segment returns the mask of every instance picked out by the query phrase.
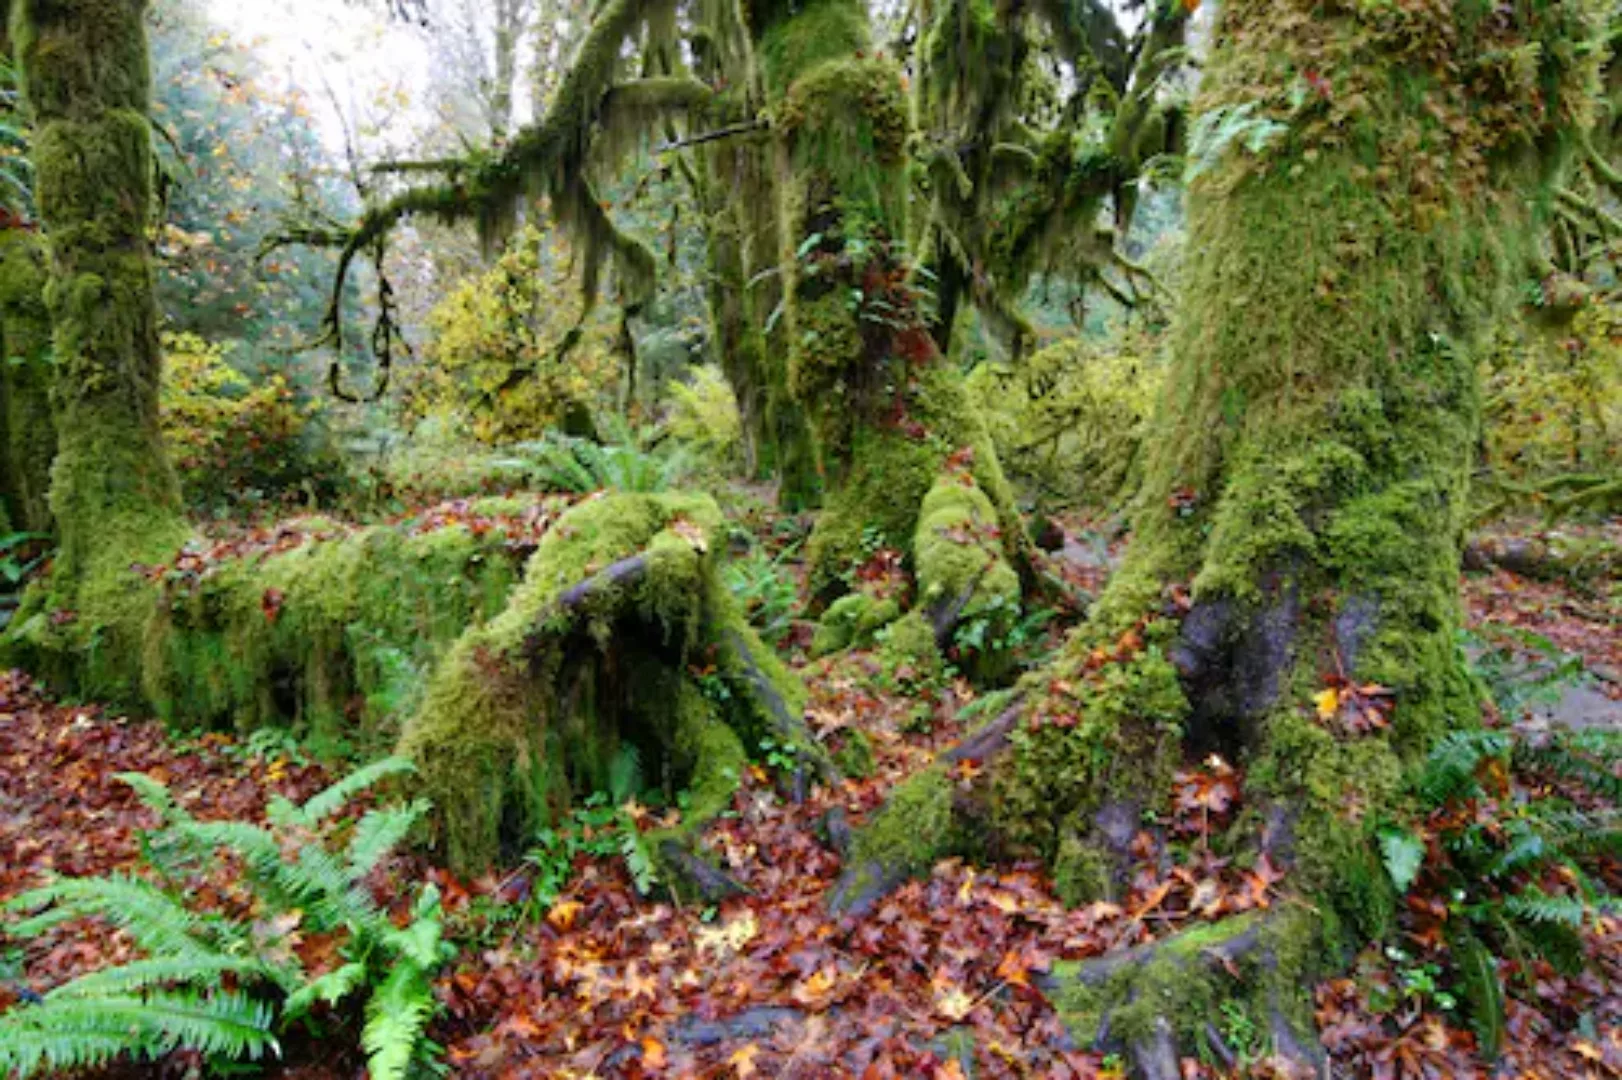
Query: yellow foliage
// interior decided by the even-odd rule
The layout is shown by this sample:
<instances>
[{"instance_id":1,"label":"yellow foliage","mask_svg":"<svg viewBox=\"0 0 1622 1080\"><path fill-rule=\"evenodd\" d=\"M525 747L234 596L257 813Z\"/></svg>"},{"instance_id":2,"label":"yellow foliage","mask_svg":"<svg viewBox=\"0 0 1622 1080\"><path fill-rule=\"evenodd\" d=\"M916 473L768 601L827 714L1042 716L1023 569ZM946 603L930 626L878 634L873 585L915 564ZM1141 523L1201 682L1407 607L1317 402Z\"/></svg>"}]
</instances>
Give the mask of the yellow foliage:
<instances>
[{"instance_id":1,"label":"yellow foliage","mask_svg":"<svg viewBox=\"0 0 1622 1080\"><path fill-rule=\"evenodd\" d=\"M692 448L713 464L724 465L733 463L740 447L742 430L740 411L732 388L718 368L707 365L690 369L690 382L673 381L668 385L669 400L668 431L675 439Z\"/></svg>"},{"instance_id":2,"label":"yellow foliage","mask_svg":"<svg viewBox=\"0 0 1622 1080\"><path fill-rule=\"evenodd\" d=\"M160 400L162 432L188 501L195 505L244 501L295 488L319 470L305 448L307 428L320 409L316 404L300 409L291 386L280 374L255 384L228 364L224 346L187 333L163 336L164 362Z\"/></svg>"},{"instance_id":3,"label":"yellow foliage","mask_svg":"<svg viewBox=\"0 0 1622 1080\"><path fill-rule=\"evenodd\" d=\"M1104 344L1069 338L1038 351L1017 368L989 362L980 364L970 375L969 390L984 414L1005 473L1020 486L1050 504L1111 505L1130 495L1140 448L1163 375L1152 338L1134 333Z\"/></svg>"},{"instance_id":4,"label":"yellow foliage","mask_svg":"<svg viewBox=\"0 0 1622 1080\"><path fill-rule=\"evenodd\" d=\"M429 314L430 341L423 361L405 377L404 408L409 419L436 417L461 419L475 438L490 445L532 439L561 424L573 411L611 408L623 362L615 352L617 328L608 310L589 314L572 349L562 350L580 319L583 303L570 266L571 252L560 232L526 225L493 266L453 289Z\"/></svg>"},{"instance_id":5,"label":"yellow foliage","mask_svg":"<svg viewBox=\"0 0 1622 1080\"><path fill-rule=\"evenodd\" d=\"M1524 482L1568 471L1613 472L1622 466L1622 321L1622 313L1597 303L1584 309L1558 335L1534 328L1503 334L1483 365L1487 462L1498 476Z\"/></svg>"}]
</instances>

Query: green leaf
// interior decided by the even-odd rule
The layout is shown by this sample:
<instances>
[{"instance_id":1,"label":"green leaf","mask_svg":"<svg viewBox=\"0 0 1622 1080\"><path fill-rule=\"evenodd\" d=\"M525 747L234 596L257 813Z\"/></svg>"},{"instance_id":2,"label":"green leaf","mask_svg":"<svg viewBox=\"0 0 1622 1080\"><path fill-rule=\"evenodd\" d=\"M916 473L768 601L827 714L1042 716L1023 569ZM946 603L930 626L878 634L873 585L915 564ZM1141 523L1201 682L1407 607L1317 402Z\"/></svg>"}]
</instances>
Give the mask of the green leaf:
<instances>
[{"instance_id":1,"label":"green leaf","mask_svg":"<svg viewBox=\"0 0 1622 1080\"><path fill-rule=\"evenodd\" d=\"M1423 864L1426 851L1424 842L1408 831L1392 827L1384 827L1379 832L1379 841L1384 865L1398 893L1406 893L1415 881Z\"/></svg>"},{"instance_id":2,"label":"green leaf","mask_svg":"<svg viewBox=\"0 0 1622 1080\"><path fill-rule=\"evenodd\" d=\"M1459 978L1459 984L1482 1057L1489 1062L1497 1059L1503 1044L1506 1020L1503 987L1498 975L1496 958L1474 933L1461 926L1455 930L1450 943Z\"/></svg>"}]
</instances>

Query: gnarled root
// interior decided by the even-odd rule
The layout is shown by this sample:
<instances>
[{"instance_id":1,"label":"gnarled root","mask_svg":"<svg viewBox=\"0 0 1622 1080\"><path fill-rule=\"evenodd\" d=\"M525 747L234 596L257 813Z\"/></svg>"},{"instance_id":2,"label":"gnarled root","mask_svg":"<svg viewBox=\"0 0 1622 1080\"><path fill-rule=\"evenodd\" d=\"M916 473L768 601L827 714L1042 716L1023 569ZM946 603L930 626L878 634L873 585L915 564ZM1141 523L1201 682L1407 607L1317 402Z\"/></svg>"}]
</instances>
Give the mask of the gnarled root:
<instances>
[{"instance_id":1,"label":"gnarled root","mask_svg":"<svg viewBox=\"0 0 1622 1080\"><path fill-rule=\"evenodd\" d=\"M1090 960L1057 964L1037 984L1053 1000L1077 1039L1093 1048L1125 1053L1143 1080L1180 1080L1182 1056L1200 1056L1236 1068L1268 1060L1277 1075L1323 1076L1326 1066L1312 1028L1308 995L1317 940L1312 912L1298 910L1248 914L1189 929L1165 939Z\"/></svg>"}]
</instances>

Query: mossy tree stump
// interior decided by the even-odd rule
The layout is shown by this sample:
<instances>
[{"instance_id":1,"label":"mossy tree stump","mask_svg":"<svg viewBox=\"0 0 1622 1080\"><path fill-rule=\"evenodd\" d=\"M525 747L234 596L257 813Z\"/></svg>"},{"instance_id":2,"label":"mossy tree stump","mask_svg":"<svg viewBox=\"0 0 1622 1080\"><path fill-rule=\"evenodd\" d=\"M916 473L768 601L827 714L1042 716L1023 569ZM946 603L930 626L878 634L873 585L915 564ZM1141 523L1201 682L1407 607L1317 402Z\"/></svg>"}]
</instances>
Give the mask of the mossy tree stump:
<instances>
[{"instance_id":1,"label":"mossy tree stump","mask_svg":"<svg viewBox=\"0 0 1622 1080\"><path fill-rule=\"evenodd\" d=\"M689 792L680 825L643 839L677 880L698 869L688 845L699 827L728 806L747 759L745 750L767 735L793 752L808 775L836 776L828 757L803 728L804 689L752 631L717 575L725 538L720 512L707 496L623 494L593 498L564 515L542 541L502 614L464 634L437 669L422 707L406 728L399 749L416 760L441 817L440 837L453 867L478 869L519 853L539 826L553 821L573 800L608 786L610 768L630 750L648 780Z\"/></svg>"},{"instance_id":2,"label":"mossy tree stump","mask_svg":"<svg viewBox=\"0 0 1622 1080\"><path fill-rule=\"evenodd\" d=\"M1146 1077L1170 1076L1217 1002L1271 987L1267 1017L1284 1017L1306 1047L1304 987L1335 948L1387 932L1397 899L1372 843L1377 827L1411 814L1405 780L1412 766L1446 731L1479 723L1480 707L1457 644L1459 572L1469 470L1479 419L1474 350L1529 263L1537 190L1558 170L1559 135L1583 123L1594 68L1593 25L1582 2L1517 7L1324 5L1306 0L1240 0L1222 6L1199 104L1208 124L1252 124L1252 138L1210 148L1190 197L1183 303L1134 538L1123 566L1061 659L1021 684L1018 705L970 741L983 767L970 790L948 783L940 765L914 777L862 832L835 905L860 905L896 876L953 849L1042 854L1071 901L1109 896L1141 814L1166 804L1174 770L1186 759L1217 751L1247 766L1250 847L1290 866L1289 892L1312 916L1273 952L1271 973L1230 984L1201 976L1169 950L1075 985L1072 1018L1085 1037L1114 1029ZM898 830L920 805L952 809L925 831ZM1244 928L1219 926L1205 935L1226 941Z\"/></svg>"}]
</instances>

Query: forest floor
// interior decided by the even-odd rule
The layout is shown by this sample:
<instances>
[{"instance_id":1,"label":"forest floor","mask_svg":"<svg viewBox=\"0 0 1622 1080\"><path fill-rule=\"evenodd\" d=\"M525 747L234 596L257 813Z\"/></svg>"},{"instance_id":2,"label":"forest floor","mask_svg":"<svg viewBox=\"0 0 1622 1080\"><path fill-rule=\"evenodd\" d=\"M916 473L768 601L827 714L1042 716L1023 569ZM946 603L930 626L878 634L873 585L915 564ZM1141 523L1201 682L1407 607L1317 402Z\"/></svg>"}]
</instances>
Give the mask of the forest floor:
<instances>
[{"instance_id":1,"label":"forest floor","mask_svg":"<svg viewBox=\"0 0 1622 1080\"><path fill-rule=\"evenodd\" d=\"M1272 905L1282 874L1265 860L1246 867L1222 857L1213 838L1241 810L1242 774L1218 758L1189 764L1158 828L1139 834L1137 876L1121 901L1066 911L1037 866L981 868L946 860L860 917L830 918L823 902L841 867L826 827L832 810L858 823L896 781L975 723L974 691L957 682L920 697L894 689L876 662L860 653L807 664L812 728L831 741L858 727L873 743L874 772L796 804L778 792L767 761L750 770L729 814L709 828L704 845L748 892L713 908L640 898L619 858L580 854L564 892L545 908L532 902L535 868L464 882L412 856L398 858L376 882L380 898L404 895L403 883L429 878L441 888L458 955L437 984L443 1012L432 1030L454 1074L498 1077L1105 1077L1121 1075L1119 1060L1072 1044L1037 978L1056 960L1085 958L1162 937L1189 923ZM289 745L211 735L180 741L153 722L52 700L21 674L0 675L0 901L58 874L99 874L139 865L139 833L155 821L114 774L135 769L163 779L196 816L260 819L270 794L304 798L332 779ZM1410 897L1401 949L1364 952L1344 975L1314 988L1319 1028L1341 1075L1380 1077L1622 1077L1622 920L1603 916L1583 930L1592 965L1582 976L1499 965L1510 990L1506 1046L1495 1072L1476 1060L1474 1037L1434 983L1438 962L1426 921L1438 900L1419 889ZM1485 676L1530 689L1507 721L1536 727L1578 708L1585 723L1622 725L1622 591L1533 581L1499 571L1469 576L1463 591L1473 625L1471 648ZM0 939L0 1009L84 971L129 957L120 935L79 924L22 945ZM1095 591L1107 573L1113 545L1074 520L1051 570L1081 591ZM360 1060L331 1051L349 1038L292 1044L280 1075L323 1079L363 1075ZM1254 1025L1237 1013L1214 1024L1229 1055L1254 1061L1266 1054ZM1185 1076L1272 1075L1264 1066L1186 1060ZM784 531L761 519L755 531L775 551ZM803 652L804 626L785 636L789 652ZM1059 617L1045 630L1050 645L1071 619Z\"/></svg>"}]
</instances>

